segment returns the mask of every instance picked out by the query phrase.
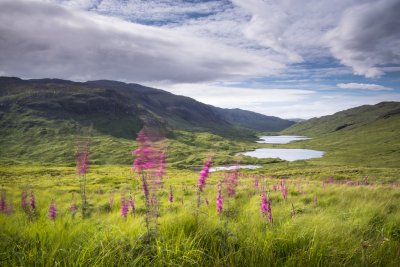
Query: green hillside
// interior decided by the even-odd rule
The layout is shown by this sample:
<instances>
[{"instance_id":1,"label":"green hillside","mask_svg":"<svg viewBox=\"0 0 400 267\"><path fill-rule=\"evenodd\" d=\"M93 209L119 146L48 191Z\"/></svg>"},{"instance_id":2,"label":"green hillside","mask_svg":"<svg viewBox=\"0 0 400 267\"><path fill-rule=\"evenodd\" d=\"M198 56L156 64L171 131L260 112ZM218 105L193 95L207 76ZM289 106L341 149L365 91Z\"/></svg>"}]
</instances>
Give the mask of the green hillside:
<instances>
[{"instance_id":1,"label":"green hillside","mask_svg":"<svg viewBox=\"0 0 400 267\"><path fill-rule=\"evenodd\" d=\"M169 141L169 160L177 166L183 166L201 164L206 154L218 152L215 158L222 163L235 161L232 155L246 147L253 147L256 139L254 129L230 122L224 119L221 112L215 112L216 108L199 102L187 97L179 96L157 89L146 87L136 84L129 84L112 81L94 81L82 83L53 79L30 80L2 77L0 81L0 134L1 140L0 163L22 163L29 162L74 164L75 143L82 137L91 136L91 162L97 164L124 164L132 161L131 151L134 147L134 140L138 131L146 124L154 125L162 130ZM281 130L270 117L259 114L251 113L259 121Z\"/></svg>"},{"instance_id":2,"label":"green hillside","mask_svg":"<svg viewBox=\"0 0 400 267\"><path fill-rule=\"evenodd\" d=\"M353 165L371 167L400 167L400 102L383 102L375 105L367 105L339 112L332 115L313 119L299 123L283 131L282 134L297 134L311 137L314 139L287 145L288 147L293 146L322 150L326 152L325 156L321 159L313 160L313 162L327 164Z\"/></svg>"},{"instance_id":3,"label":"green hillside","mask_svg":"<svg viewBox=\"0 0 400 267\"><path fill-rule=\"evenodd\" d=\"M311 137L322 134L337 132L358 128L381 119L386 119L400 114L400 102L382 102L375 105L365 105L350 109L338 112L332 115L325 116L318 118L313 118L296 124L284 130L283 133L288 134L303 134Z\"/></svg>"}]
</instances>

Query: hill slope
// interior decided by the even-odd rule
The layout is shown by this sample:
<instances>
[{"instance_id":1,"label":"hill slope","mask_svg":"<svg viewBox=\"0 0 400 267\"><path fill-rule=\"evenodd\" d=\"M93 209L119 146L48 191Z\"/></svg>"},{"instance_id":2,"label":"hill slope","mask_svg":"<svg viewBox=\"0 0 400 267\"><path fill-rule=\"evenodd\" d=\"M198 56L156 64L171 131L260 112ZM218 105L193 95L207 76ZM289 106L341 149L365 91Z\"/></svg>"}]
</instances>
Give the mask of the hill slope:
<instances>
[{"instance_id":1,"label":"hill slope","mask_svg":"<svg viewBox=\"0 0 400 267\"><path fill-rule=\"evenodd\" d=\"M288 146L301 146L307 148L312 148L326 151L325 156L321 159L315 160L315 162L334 164L379 167L400 167L400 102L383 102L375 105L366 105L339 112L335 114L318 118L311 119L297 124L283 131L282 134L293 134L306 135L314 139L291 145Z\"/></svg>"},{"instance_id":2,"label":"hill slope","mask_svg":"<svg viewBox=\"0 0 400 267\"><path fill-rule=\"evenodd\" d=\"M136 134L145 123L155 124L165 130L165 134L171 139L172 147L177 150L174 161L190 158L194 162L201 158L202 145L204 154L212 143L214 149L218 149L219 145L227 151L231 149L238 150L237 140L255 140L254 129L227 121L216 108L187 97L179 96L164 91L135 84L129 84L112 81L93 81L82 83L53 79L25 80L3 77L0 81L0 161L7 162L30 161L57 162L73 162L74 148L77 137L92 134L93 151L92 156L93 161L99 163L125 163L131 160L130 150ZM259 114L254 114L261 123L275 123L270 117ZM200 155L193 156L196 147Z\"/></svg>"},{"instance_id":3,"label":"hill slope","mask_svg":"<svg viewBox=\"0 0 400 267\"><path fill-rule=\"evenodd\" d=\"M301 134L311 136L353 129L366 125L380 119L388 118L393 116L400 115L400 102L382 102L375 105L365 105L350 109L338 112L332 115L325 116L318 118L313 118L296 124L291 127L284 130L283 132L287 134Z\"/></svg>"}]
</instances>

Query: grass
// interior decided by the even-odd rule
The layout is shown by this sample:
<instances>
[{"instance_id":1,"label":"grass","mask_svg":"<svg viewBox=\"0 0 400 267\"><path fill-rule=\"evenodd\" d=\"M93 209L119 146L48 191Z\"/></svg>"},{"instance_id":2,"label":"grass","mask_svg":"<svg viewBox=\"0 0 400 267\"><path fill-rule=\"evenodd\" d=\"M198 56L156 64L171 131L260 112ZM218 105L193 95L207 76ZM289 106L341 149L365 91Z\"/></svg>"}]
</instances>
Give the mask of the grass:
<instances>
[{"instance_id":1,"label":"grass","mask_svg":"<svg viewBox=\"0 0 400 267\"><path fill-rule=\"evenodd\" d=\"M269 225L260 214L260 192L253 186L255 171L248 172L240 178L236 196L230 200L224 194L224 213L218 217L215 208L216 184L221 177L221 173L211 173L202 199L207 196L210 201L209 208L204 204L197 210L196 187L198 172L169 169L165 179L164 188L157 193L161 203L157 234L148 236L144 223L142 194L138 178L130 173L129 166L92 166L88 178L88 197L92 212L89 218L83 219L80 215L72 216L69 211L72 193L79 191L79 183L72 167L19 166L1 167L1 183L7 195L7 200L12 200L14 211L12 215L0 214L0 261L2 266L55 266L107 266L111 265L132 266L399 266L400 262L400 193L398 184L388 184L376 183L368 185L353 186L335 183L325 184L306 175L293 175L284 181L289 187L288 200L283 200L279 191L272 191L272 186L281 180L263 175L263 183L271 192L274 225ZM33 190L37 198L38 216L31 222L19 206L21 190ZM119 212L121 194L135 194L137 213L124 220ZM55 200L58 212L57 219L53 222L46 217L51 199ZM167 201L170 184L174 189L175 200L171 209ZM106 208L111 194L116 199L112 210ZM295 204L296 216L291 218L291 203ZM317 203L313 203L316 195Z\"/></svg>"}]
</instances>

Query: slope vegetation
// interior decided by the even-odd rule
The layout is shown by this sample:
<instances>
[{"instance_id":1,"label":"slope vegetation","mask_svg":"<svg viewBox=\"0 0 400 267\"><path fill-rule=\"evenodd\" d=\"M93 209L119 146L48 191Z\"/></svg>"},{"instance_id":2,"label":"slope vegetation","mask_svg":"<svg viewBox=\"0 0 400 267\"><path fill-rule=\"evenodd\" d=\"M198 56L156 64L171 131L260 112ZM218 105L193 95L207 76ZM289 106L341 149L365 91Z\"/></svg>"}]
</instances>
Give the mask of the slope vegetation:
<instances>
[{"instance_id":1,"label":"slope vegetation","mask_svg":"<svg viewBox=\"0 0 400 267\"><path fill-rule=\"evenodd\" d=\"M323 159L314 160L316 162L347 165L367 166L374 167L400 167L400 102L383 102L375 105L367 105L339 112L332 115L313 119L299 123L283 131L282 134L297 134L304 135L314 138L310 140L288 146L299 146L327 151Z\"/></svg>"}]
</instances>

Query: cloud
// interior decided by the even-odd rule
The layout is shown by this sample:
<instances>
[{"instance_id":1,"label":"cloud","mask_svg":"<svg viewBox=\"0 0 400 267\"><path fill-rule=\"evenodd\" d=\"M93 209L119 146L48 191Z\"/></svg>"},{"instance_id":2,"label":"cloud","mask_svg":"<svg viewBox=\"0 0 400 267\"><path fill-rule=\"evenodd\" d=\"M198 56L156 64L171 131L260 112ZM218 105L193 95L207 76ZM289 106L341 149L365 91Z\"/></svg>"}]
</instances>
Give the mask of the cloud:
<instances>
[{"instance_id":1,"label":"cloud","mask_svg":"<svg viewBox=\"0 0 400 267\"><path fill-rule=\"evenodd\" d=\"M383 75L383 70L380 66L400 63L400 1L396 0L381 0L352 7L347 10L342 17L337 27L326 34L326 42L332 53L343 64L352 67L355 74L371 78L379 77Z\"/></svg>"},{"instance_id":2,"label":"cloud","mask_svg":"<svg viewBox=\"0 0 400 267\"><path fill-rule=\"evenodd\" d=\"M345 89L353 89L366 90L377 91L392 90L392 88L389 88L381 85L373 84L354 83L340 83L336 85L338 88Z\"/></svg>"},{"instance_id":3,"label":"cloud","mask_svg":"<svg viewBox=\"0 0 400 267\"><path fill-rule=\"evenodd\" d=\"M45 2L35 1L5 0L0 2L0 52L0 71L10 75L16 75L24 77L51 77L75 79L111 79L136 82L166 80L173 82L195 82L277 74L285 65L269 58L260 58L257 53L215 42L206 38L190 35L183 35L177 30L160 28L136 24L124 21L120 19L77 10Z\"/></svg>"},{"instance_id":4,"label":"cloud","mask_svg":"<svg viewBox=\"0 0 400 267\"><path fill-rule=\"evenodd\" d=\"M235 107L253 110L256 105L269 105L273 103L292 103L303 100L316 93L317 92L311 90L295 89L263 88L253 89L255 88L231 87L221 86L213 84L178 84L168 85L154 84L151 86L160 87L175 94L189 96L201 102L225 108L235 108Z\"/></svg>"}]
</instances>

